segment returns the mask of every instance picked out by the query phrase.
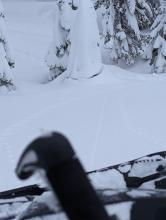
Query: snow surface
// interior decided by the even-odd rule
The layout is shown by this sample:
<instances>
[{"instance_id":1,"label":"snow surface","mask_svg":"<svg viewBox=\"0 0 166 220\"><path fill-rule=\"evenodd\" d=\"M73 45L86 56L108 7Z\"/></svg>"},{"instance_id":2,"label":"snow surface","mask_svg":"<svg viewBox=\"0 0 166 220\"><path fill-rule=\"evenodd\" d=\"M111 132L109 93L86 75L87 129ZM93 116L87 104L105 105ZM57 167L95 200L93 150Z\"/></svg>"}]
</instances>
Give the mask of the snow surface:
<instances>
[{"instance_id":1,"label":"snow surface","mask_svg":"<svg viewBox=\"0 0 166 220\"><path fill-rule=\"evenodd\" d=\"M148 72L146 63L140 63L135 67L130 67L131 72L126 69L114 66L104 66L103 73L93 79L77 81L71 80L64 80L62 76L59 79L47 84L48 72L44 59L51 41L52 33L52 10L54 2L14 1L8 1L4 0L4 5L7 16L7 27L11 44L12 44L15 55L16 67L13 73L16 82L17 90L9 93L1 92L0 95L0 191L10 188L16 187L38 181L34 179L28 182L21 183L15 176L14 171L17 161L23 149L32 139L41 134L53 130L62 132L67 135L73 144L86 169L90 170L122 162L161 150L165 150L166 142L166 74L157 75L143 74L141 72Z\"/></svg>"}]
</instances>

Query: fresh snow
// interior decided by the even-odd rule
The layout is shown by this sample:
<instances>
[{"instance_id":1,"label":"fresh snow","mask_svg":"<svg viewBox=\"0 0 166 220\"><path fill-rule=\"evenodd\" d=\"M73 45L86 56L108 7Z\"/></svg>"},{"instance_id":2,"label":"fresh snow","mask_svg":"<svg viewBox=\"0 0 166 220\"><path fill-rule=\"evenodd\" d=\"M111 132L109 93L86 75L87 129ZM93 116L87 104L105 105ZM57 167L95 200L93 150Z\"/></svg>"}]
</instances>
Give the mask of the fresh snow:
<instances>
[{"instance_id":1,"label":"fresh snow","mask_svg":"<svg viewBox=\"0 0 166 220\"><path fill-rule=\"evenodd\" d=\"M92 0L88 0L84 1L80 1L77 14L75 20L73 27L71 29L70 40L71 38L71 45L68 64L67 69L67 75L72 78L77 79L87 79L92 77L101 73L102 69L101 53L99 43L100 39L99 36L99 32L97 24L97 18L95 10L91 1Z\"/></svg>"},{"instance_id":2,"label":"fresh snow","mask_svg":"<svg viewBox=\"0 0 166 220\"><path fill-rule=\"evenodd\" d=\"M145 74L150 72L146 63L139 62L137 66L124 69L116 66L104 66L102 74L92 79L77 81L61 77L49 83L46 83L49 76L47 66L44 60L48 50L52 37L52 14L54 6L54 2L14 1L4 1L4 5L7 15L6 20L9 37L14 52L16 65L13 74L17 88L16 91L11 92L1 91L0 96L1 103L0 110L0 191L7 189L16 187L37 181L36 179L26 182L21 183L15 176L14 171L17 161L24 147L34 138L42 134L53 130L62 132L70 139L83 163L87 171L122 162L161 150L165 150L166 142L166 137L165 133L166 129L166 74L157 75Z\"/></svg>"}]
</instances>

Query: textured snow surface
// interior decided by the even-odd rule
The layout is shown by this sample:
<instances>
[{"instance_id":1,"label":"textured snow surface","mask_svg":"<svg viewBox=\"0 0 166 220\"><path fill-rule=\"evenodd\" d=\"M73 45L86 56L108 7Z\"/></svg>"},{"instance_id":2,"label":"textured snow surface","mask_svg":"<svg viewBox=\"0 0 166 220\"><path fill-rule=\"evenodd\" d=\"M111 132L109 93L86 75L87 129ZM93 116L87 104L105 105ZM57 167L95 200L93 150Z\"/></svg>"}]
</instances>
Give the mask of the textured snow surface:
<instances>
[{"instance_id":1,"label":"textured snow surface","mask_svg":"<svg viewBox=\"0 0 166 220\"><path fill-rule=\"evenodd\" d=\"M14 93L1 93L0 98L1 102L0 109L0 189L4 190L37 181L33 179L29 182L22 183L17 180L14 174L16 163L23 149L32 139L41 134L53 130L62 132L67 135L73 144L86 169L89 170L119 163L151 153L164 150L166 145L166 119L165 115L166 109L166 77L164 74L159 76L147 74L149 70L144 62L130 68L134 73L115 66L105 66L102 74L95 78L88 80L77 81L69 80L64 81L62 77L48 84L44 84L48 78L48 70L43 58L45 57L52 38L52 18L53 2L22 2L4 1L7 17L7 27L11 44L15 53L16 67L13 73L17 89Z\"/></svg>"}]
</instances>

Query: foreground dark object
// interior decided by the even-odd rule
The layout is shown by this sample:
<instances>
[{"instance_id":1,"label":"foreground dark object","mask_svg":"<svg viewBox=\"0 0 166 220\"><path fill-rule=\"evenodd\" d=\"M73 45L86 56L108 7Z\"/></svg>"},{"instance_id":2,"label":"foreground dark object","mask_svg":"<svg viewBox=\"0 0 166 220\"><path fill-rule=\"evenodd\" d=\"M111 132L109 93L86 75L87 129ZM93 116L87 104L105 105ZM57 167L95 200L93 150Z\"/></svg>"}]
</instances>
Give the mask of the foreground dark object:
<instances>
[{"instance_id":1,"label":"foreground dark object","mask_svg":"<svg viewBox=\"0 0 166 220\"><path fill-rule=\"evenodd\" d=\"M51 136L40 138L30 144L23 154L18 164L17 173L20 178L25 179L31 176L38 168L42 168L46 171L46 175L55 193L58 197L63 209L60 208L53 211L46 207L47 203L47 200L44 206L39 202L32 202L30 206L27 210L19 219L31 219L31 217L53 215L53 219L58 219L58 215L63 212L63 210L67 212L69 219L85 220L92 219L99 219L103 220L108 219L107 215L98 198L99 197L109 214L111 220L123 220L127 217L121 215L125 210L129 215L131 220L159 220L166 219L166 181L165 176L166 156L166 152L161 152L121 164L90 172L88 174L92 182L96 174L102 179L106 178L105 174L111 175L111 172L118 172L121 177L117 180L117 184L123 177L124 181L123 188L111 189L112 185L108 183L108 188L101 188L98 185L96 189L97 197L89 182L83 169L75 155L69 142L61 135L54 133ZM150 189L139 189L137 188L148 182L151 182ZM142 174L141 176L136 176L138 168L141 168ZM116 205L117 213L113 211ZM58 207L57 204L54 205Z\"/></svg>"},{"instance_id":2,"label":"foreground dark object","mask_svg":"<svg viewBox=\"0 0 166 220\"><path fill-rule=\"evenodd\" d=\"M63 136L53 132L50 136L46 137L42 137L36 140L29 145L24 152L19 162L16 170L17 174L20 179L24 179L28 178L36 171L40 168L44 169L49 182L54 191L58 198L64 210L68 216L72 220L108 220L109 218L104 208L95 191L91 185L83 168L76 156L70 144L67 139Z\"/></svg>"},{"instance_id":3,"label":"foreground dark object","mask_svg":"<svg viewBox=\"0 0 166 220\"><path fill-rule=\"evenodd\" d=\"M131 219L136 220L165 220L166 218L166 201L165 197L163 200L162 198L158 199L157 200L152 198L153 199L144 198L146 199L144 199L137 201L138 202L134 204L131 213Z\"/></svg>"}]
</instances>

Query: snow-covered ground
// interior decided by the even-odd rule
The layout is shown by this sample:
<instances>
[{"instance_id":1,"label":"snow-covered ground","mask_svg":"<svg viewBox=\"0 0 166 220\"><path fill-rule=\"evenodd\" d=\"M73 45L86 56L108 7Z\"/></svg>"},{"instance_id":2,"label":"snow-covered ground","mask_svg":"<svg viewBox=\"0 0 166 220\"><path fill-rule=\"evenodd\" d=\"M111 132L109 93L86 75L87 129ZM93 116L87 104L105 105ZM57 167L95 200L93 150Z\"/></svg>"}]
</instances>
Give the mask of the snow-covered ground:
<instances>
[{"instance_id":1,"label":"snow-covered ground","mask_svg":"<svg viewBox=\"0 0 166 220\"><path fill-rule=\"evenodd\" d=\"M62 132L69 137L82 161L86 169L89 170L102 167L136 158L156 151L165 150L166 141L166 74L158 75L144 74L149 71L145 63L140 63L136 66L130 67L128 71L115 66L104 66L103 73L99 76L89 80L81 81L67 80L59 79L47 84L48 70L44 61L45 56L52 36L52 19L51 15L54 3L42 1L35 2L31 1L24 2L20 1L4 1L7 17L7 26L9 35L16 59L16 67L13 73L17 89L15 92L5 93L0 93L0 191L9 188L13 188L22 185L16 178L14 172L15 166L20 154L24 148L33 138L46 132L54 130ZM22 183L25 185L29 183Z\"/></svg>"}]
</instances>

